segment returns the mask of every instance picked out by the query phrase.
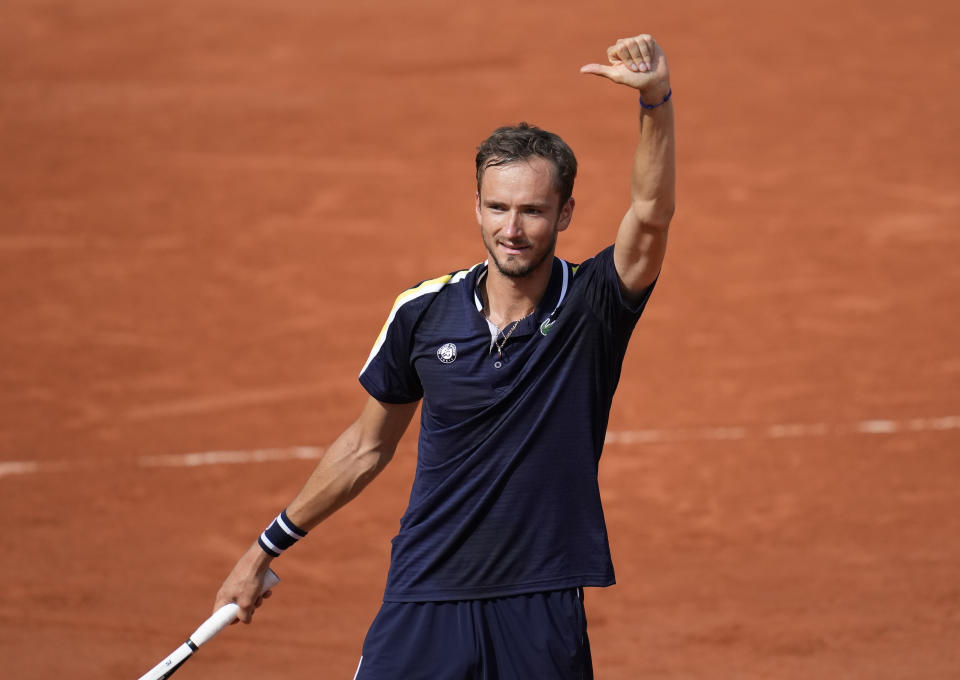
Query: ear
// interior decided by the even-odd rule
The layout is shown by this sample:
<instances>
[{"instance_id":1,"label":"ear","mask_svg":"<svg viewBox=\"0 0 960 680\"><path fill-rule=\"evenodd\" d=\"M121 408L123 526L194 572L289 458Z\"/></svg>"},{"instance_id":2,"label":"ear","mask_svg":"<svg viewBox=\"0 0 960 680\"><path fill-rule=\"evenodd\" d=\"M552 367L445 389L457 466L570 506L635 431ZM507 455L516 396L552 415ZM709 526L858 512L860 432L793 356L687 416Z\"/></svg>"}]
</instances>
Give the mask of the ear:
<instances>
[{"instance_id":1,"label":"ear","mask_svg":"<svg viewBox=\"0 0 960 680\"><path fill-rule=\"evenodd\" d=\"M475 196L475 210L477 222L482 225L481 214L481 208L480 195L479 190Z\"/></svg>"},{"instance_id":2,"label":"ear","mask_svg":"<svg viewBox=\"0 0 960 680\"><path fill-rule=\"evenodd\" d=\"M570 224L575 205L575 199L571 196L565 204L561 207L557 224L557 231L564 231Z\"/></svg>"}]
</instances>

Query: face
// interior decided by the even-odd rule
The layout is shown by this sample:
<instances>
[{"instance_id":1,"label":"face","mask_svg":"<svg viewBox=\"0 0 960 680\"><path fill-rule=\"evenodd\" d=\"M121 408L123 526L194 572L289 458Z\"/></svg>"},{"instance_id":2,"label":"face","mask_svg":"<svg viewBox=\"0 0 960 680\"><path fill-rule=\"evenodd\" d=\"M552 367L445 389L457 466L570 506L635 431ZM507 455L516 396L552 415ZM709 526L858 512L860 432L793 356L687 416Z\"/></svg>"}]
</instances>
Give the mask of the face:
<instances>
[{"instance_id":1,"label":"face","mask_svg":"<svg viewBox=\"0 0 960 680\"><path fill-rule=\"evenodd\" d=\"M511 278L524 277L551 265L558 233L569 226L574 204L571 197L563 207L553 183L553 163L541 156L528 159L486 168L476 200L476 212L484 244L492 261L500 273Z\"/></svg>"}]
</instances>

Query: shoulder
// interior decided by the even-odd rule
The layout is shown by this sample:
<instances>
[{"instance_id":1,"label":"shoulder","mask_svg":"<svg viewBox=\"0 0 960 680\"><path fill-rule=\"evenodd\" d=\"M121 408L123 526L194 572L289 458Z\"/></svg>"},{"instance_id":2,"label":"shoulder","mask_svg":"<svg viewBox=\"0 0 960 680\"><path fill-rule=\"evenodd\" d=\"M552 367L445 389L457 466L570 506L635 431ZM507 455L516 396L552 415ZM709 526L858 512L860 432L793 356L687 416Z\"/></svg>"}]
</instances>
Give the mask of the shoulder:
<instances>
[{"instance_id":1,"label":"shoulder","mask_svg":"<svg viewBox=\"0 0 960 680\"><path fill-rule=\"evenodd\" d=\"M574 263L564 262L569 269L571 277L585 279L592 273L615 268L613 257L614 246L610 245L605 248L593 256L578 263Z\"/></svg>"},{"instance_id":2,"label":"shoulder","mask_svg":"<svg viewBox=\"0 0 960 680\"><path fill-rule=\"evenodd\" d=\"M464 290L474 278L470 275L480 265L475 265L470 268L457 271L423 281L405 290L398 295L375 341L370 354L360 374L365 373L373 360L378 356L385 347L397 351L405 351L411 341L413 331L425 318L427 310L432 308L438 297L459 290Z\"/></svg>"},{"instance_id":3,"label":"shoulder","mask_svg":"<svg viewBox=\"0 0 960 680\"><path fill-rule=\"evenodd\" d=\"M468 285L468 280L472 280L471 274L476 270L479 264L460 270L422 281L401 292L396 298L391 309L390 317L392 318L399 313L415 312L426 308L438 295L455 291Z\"/></svg>"}]
</instances>

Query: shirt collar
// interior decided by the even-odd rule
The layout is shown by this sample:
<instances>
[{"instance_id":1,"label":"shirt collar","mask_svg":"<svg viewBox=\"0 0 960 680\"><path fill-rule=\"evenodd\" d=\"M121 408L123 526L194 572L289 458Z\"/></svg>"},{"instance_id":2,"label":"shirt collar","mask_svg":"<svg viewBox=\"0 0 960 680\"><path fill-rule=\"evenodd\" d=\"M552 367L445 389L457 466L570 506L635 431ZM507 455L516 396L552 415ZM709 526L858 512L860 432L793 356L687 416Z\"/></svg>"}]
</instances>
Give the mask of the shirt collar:
<instances>
[{"instance_id":1,"label":"shirt collar","mask_svg":"<svg viewBox=\"0 0 960 680\"><path fill-rule=\"evenodd\" d=\"M549 283L533 314L522 320L515 331L514 336L530 334L542 324L555 315L568 293L573 270L569 263L554 256ZM473 283L473 295L474 303L478 312L482 314L483 305L479 292L479 286L487 275L489 259L478 267Z\"/></svg>"}]
</instances>

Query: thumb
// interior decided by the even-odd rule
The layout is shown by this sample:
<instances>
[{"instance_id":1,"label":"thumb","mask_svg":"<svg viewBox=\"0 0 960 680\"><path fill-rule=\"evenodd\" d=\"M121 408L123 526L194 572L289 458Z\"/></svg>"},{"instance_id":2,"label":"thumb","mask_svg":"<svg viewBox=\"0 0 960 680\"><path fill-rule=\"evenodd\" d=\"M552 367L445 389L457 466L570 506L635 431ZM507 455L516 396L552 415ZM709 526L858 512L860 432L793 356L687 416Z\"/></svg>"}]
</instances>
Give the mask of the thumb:
<instances>
[{"instance_id":1,"label":"thumb","mask_svg":"<svg viewBox=\"0 0 960 680\"><path fill-rule=\"evenodd\" d=\"M601 64L591 63L593 64L586 64L580 68L580 73L592 74L605 77L610 78L613 71L613 68L609 66Z\"/></svg>"}]
</instances>

